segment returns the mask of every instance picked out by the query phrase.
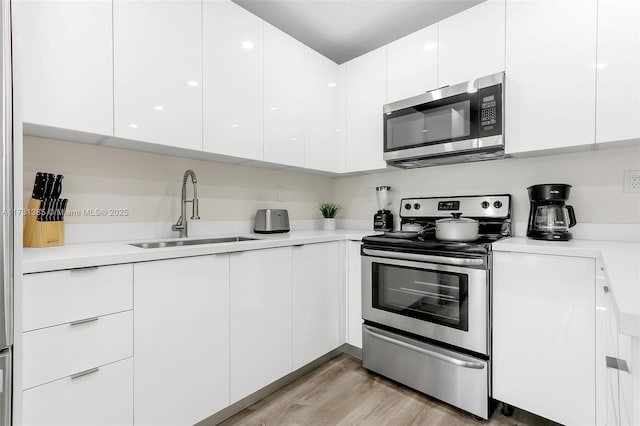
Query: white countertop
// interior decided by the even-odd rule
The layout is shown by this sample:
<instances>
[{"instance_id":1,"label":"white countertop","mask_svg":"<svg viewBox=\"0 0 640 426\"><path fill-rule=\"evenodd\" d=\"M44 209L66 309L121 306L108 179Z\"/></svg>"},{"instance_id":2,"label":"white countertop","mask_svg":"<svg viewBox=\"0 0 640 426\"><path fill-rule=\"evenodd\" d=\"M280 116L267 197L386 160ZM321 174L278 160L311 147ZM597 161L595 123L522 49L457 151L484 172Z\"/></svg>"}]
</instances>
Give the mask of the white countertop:
<instances>
[{"instance_id":1,"label":"white countertop","mask_svg":"<svg viewBox=\"0 0 640 426\"><path fill-rule=\"evenodd\" d=\"M618 325L621 332L640 338L640 243L634 242L599 241L585 240L573 240L565 242L532 240L527 238L516 237L499 241L493 244L493 251L503 251L550 255L581 257L600 259L604 267L604 272L617 309Z\"/></svg>"},{"instance_id":2,"label":"white countertop","mask_svg":"<svg viewBox=\"0 0 640 426\"><path fill-rule=\"evenodd\" d=\"M41 248L24 248L23 257L23 273L33 273L67 269L157 260L260 249L314 243L349 240L360 241L363 236L375 234L373 230L337 230L335 231L299 231L282 234L245 234L239 236L255 238L257 240L161 248L153 248L143 249L128 244L142 241L111 242L72 244L57 247ZM226 235L217 235L210 238L223 237ZM143 241L167 241L161 239ZM205 237L195 237L190 239L200 239Z\"/></svg>"}]
</instances>

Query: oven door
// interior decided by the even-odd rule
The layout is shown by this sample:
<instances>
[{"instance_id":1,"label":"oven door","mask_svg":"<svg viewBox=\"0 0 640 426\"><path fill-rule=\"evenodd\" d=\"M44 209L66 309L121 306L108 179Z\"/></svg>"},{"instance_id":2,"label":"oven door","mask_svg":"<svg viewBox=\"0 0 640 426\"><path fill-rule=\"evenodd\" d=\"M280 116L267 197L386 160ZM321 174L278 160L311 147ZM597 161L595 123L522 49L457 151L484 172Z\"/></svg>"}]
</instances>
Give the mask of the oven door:
<instances>
[{"instance_id":1,"label":"oven door","mask_svg":"<svg viewBox=\"0 0 640 426\"><path fill-rule=\"evenodd\" d=\"M488 270L470 267L392 258L393 255L402 257L403 253L386 252L390 257L365 255L368 249L364 249L362 259L362 311L364 320L383 325L445 343L478 353L488 355ZM464 263L485 262L480 259L467 259L438 257L438 262ZM410 254L412 258L419 259L422 255ZM380 250L368 250L379 254ZM435 256L423 256L431 259Z\"/></svg>"}]
</instances>

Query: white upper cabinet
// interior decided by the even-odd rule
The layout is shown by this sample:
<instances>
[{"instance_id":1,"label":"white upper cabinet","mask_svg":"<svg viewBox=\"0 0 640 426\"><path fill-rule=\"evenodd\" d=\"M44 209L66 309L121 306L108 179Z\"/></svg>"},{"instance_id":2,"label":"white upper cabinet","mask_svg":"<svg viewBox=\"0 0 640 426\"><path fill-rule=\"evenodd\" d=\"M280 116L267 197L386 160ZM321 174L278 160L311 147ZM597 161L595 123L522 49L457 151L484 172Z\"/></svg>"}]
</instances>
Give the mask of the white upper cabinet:
<instances>
[{"instance_id":1,"label":"white upper cabinet","mask_svg":"<svg viewBox=\"0 0 640 426\"><path fill-rule=\"evenodd\" d=\"M444 20L439 23L439 87L461 83L505 70L505 0L489 0ZM530 36L534 36L541 28L537 28ZM536 1L525 0L532 4ZM529 35L527 31L523 34Z\"/></svg>"},{"instance_id":2,"label":"white upper cabinet","mask_svg":"<svg viewBox=\"0 0 640 426\"><path fill-rule=\"evenodd\" d=\"M264 29L264 160L287 165L304 166L305 157L304 148L304 45L278 29L265 22Z\"/></svg>"},{"instance_id":3,"label":"white upper cabinet","mask_svg":"<svg viewBox=\"0 0 640 426\"><path fill-rule=\"evenodd\" d=\"M264 74L263 21L229 0L204 0L203 7L203 147L205 151L256 160L263 160L263 78Z\"/></svg>"},{"instance_id":4,"label":"white upper cabinet","mask_svg":"<svg viewBox=\"0 0 640 426\"><path fill-rule=\"evenodd\" d=\"M338 83L338 65L310 48L304 47L305 68L304 75L304 92L305 168L327 171L336 171L338 159L337 146L337 131Z\"/></svg>"},{"instance_id":5,"label":"white upper cabinet","mask_svg":"<svg viewBox=\"0 0 640 426\"><path fill-rule=\"evenodd\" d=\"M119 137L196 150L202 150L202 6L200 1L190 0L148 1L126 0L115 0L113 5L114 43L114 80L115 136Z\"/></svg>"},{"instance_id":6,"label":"white upper cabinet","mask_svg":"<svg viewBox=\"0 0 640 426\"><path fill-rule=\"evenodd\" d=\"M16 25L14 43L21 62L21 72L15 81L21 81L23 110L23 121L31 123L105 135L113 135L112 1L97 0L93 1L30 1L14 2L16 9Z\"/></svg>"},{"instance_id":7,"label":"white upper cabinet","mask_svg":"<svg viewBox=\"0 0 640 426\"><path fill-rule=\"evenodd\" d=\"M434 24L395 41L387 45L387 93L388 103L412 97L437 88L438 84L438 24Z\"/></svg>"},{"instance_id":8,"label":"white upper cabinet","mask_svg":"<svg viewBox=\"0 0 640 426\"><path fill-rule=\"evenodd\" d=\"M596 70L597 74L596 135L596 142L606 142L640 138L640 3L636 0L598 0L598 18L597 57Z\"/></svg>"},{"instance_id":9,"label":"white upper cabinet","mask_svg":"<svg viewBox=\"0 0 640 426\"><path fill-rule=\"evenodd\" d=\"M386 102L387 60L387 50L385 46L354 59L346 63L346 133L346 172L353 172L385 168L386 164L383 158L383 107Z\"/></svg>"},{"instance_id":10,"label":"white upper cabinet","mask_svg":"<svg viewBox=\"0 0 640 426\"><path fill-rule=\"evenodd\" d=\"M596 20L597 0L564 0L538 1L508 0L506 10L507 23L506 34L505 129L506 153L512 154L591 144L595 141L596 70L594 66L596 58Z\"/></svg>"}]
</instances>

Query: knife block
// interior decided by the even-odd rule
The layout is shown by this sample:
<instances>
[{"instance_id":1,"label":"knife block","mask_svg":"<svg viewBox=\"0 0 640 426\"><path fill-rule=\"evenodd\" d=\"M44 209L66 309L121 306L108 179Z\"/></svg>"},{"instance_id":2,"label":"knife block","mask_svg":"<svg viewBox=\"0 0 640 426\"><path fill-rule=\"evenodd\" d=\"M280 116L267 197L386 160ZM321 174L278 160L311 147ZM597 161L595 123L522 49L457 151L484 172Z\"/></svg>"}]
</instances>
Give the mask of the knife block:
<instances>
[{"instance_id":1,"label":"knife block","mask_svg":"<svg viewBox=\"0 0 640 426\"><path fill-rule=\"evenodd\" d=\"M64 245L64 221L52 221L46 222L37 220L38 215L37 213L43 201L31 198L28 203L26 214L24 220L23 243L24 247L51 247Z\"/></svg>"}]
</instances>

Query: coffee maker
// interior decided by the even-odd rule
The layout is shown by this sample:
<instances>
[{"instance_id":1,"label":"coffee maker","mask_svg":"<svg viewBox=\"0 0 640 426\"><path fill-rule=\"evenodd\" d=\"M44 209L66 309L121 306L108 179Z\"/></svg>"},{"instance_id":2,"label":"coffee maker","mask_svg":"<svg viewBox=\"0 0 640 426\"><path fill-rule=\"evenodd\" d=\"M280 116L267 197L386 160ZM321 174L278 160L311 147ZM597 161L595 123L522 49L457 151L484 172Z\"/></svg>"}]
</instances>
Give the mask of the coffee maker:
<instances>
[{"instance_id":1,"label":"coffee maker","mask_svg":"<svg viewBox=\"0 0 640 426\"><path fill-rule=\"evenodd\" d=\"M565 184L541 184L531 186L527 188L530 200L530 211L527 232L527 237L534 239L554 241L566 241L571 240L572 236L568 229L576 225L576 219L573 207L565 204L569 197L571 185Z\"/></svg>"},{"instance_id":2,"label":"coffee maker","mask_svg":"<svg viewBox=\"0 0 640 426\"><path fill-rule=\"evenodd\" d=\"M393 230L393 215L390 210L391 200L390 194L391 186L378 186L376 189L376 194L378 206L378 210L374 216L374 230L379 231L389 232Z\"/></svg>"}]
</instances>

